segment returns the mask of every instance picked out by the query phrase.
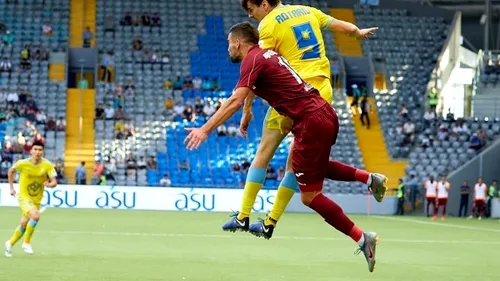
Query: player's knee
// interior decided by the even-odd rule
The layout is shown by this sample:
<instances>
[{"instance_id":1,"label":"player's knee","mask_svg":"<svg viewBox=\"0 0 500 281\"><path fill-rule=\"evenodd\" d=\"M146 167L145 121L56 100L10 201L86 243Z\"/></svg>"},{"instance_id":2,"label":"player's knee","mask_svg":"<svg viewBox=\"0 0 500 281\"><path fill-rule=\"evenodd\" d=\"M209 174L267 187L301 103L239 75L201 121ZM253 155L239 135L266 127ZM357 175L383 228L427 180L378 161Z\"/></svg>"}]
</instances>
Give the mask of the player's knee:
<instances>
[{"instance_id":1,"label":"player's knee","mask_svg":"<svg viewBox=\"0 0 500 281\"><path fill-rule=\"evenodd\" d=\"M317 195L321 193L320 191L313 191L311 192L301 192L301 200L304 205L309 206L312 201Z\"/></svg>"},{"instance_id":2,"label":"player's knee","mask_svg":"<svg viewBox=\"0 0 500 281\"><path fill-rule=\"evenodd\" d=\"M22 220L20 224L20 226L24 229L26 229L28 221L27 218L26 220Z\"/></svg>"},{"instance_id":3,"label":"player's knee","mask_svg":"<svg viewBox=\"0 0 500 281\"><path fill-rule=\"evenodd\" d=\"M41 220L40 219L40 213L36 210L31 210L29 214L30 218L31 219L37 221Z\"/></svg>"}]
</instances>

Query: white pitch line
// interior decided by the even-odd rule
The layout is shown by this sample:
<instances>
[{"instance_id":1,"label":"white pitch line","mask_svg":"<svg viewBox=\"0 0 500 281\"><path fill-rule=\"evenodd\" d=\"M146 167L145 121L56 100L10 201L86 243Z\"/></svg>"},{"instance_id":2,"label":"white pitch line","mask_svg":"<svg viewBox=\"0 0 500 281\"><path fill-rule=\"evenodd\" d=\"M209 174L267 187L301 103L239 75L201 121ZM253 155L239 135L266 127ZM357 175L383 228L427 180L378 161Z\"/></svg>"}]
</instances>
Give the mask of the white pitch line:
<instances>
[{"instance_id":1,"label":"white pitch line","mask_svg":"<svg viewBox=\"0 0 500 281\"><path fill-rule=\"evenodd\" d=\"M191 238L211 238L232 239L236 238L243 239L253 238L249 235L248 236L242 235L208 234L188 234L141 232L116 232L94 231L45 231L37 231L37 233L71 235L91 235L114 236L129 236L152 237L168 237ZM500 241L485 241L463 240L432 240L410 239L387 239L381 238L381 242L398 243L414 243L419 244L423 243L446 244L496 244L500 245ZM325 237L292 236L274 236L272 240L308 240L331 241L344 241L348 240L347 238ZM0 229L0 232L12 232L12 229Z\"/></svg>"},{"instance_id":2,"label":"white pitch line","mask_svg":"<svg viewBox=\"0 0 500 281\"><path fill-rule=\"evenodd\" d=\"M500 229L496 229L479 227L470 226L446 223L435 222L418 220L414 219L399 218L383 216L370 216L373 218L396 221L411 223L420 224L439 226L443 227L456 228L462 229L473 230L492 232L500 233Z\"/></svg>"}]
</instances>

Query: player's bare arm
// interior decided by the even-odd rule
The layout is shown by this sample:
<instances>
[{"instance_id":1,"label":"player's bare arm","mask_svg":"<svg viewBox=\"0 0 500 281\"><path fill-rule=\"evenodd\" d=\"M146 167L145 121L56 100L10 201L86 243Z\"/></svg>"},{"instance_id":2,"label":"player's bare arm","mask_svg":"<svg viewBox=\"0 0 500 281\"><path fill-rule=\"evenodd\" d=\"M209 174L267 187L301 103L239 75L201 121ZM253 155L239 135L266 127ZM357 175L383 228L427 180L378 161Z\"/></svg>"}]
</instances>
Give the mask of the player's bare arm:
<instances>
[{"instance_id":1,"label":"player's bare arm","mask_svg":"<svg viewBox=\"0 0 500 281\"><path fill-rule=\"evenodd\" d=\"M203 141L207 138L208 134L224 123L238 111L244 103L246 98L250 94L251 90L246 87L241 87L236 89L232 95L224 102L219 110L200 128L186 128L186 130L190 132L186 138L184 142L189 150L197 149Z\"/></svg>"},{"instance_id":2,"label":"player's bare arm","mask_svg":"<svg viewBox=\"0 0 500 281\"><path fill-rule=\"evenodd\" d=\"M241 135L246 138L248 133L247 131L250 123L253 117L252 111L252 106L255 96L253 92L250 92L246 98L245 101L242 117L240 123L240 127L239 127Z\"/></svg>"},{"instance_id":3,"label":"player's bare arm","mask_svg":"<svg viewBox=\"0 0 500 281\"><path fill-rule=\"evenodd\" d=\"M16 171L12 166L8 171L8 181L10 188L10 194L13 196L17 195L16 194L16 192L14 188L14 180L16 172Z\"/></svg>"},{"instance_id":4,"label":"player's bare arm","mask_svg":"<svg viewBox=\"0 0 500 281\"><path fill-rule=\"evenodd\" d=\"M44 183L44 186L47 188L53 188L57 186L57 181L55 177L52 177L52 178Z\"/></svg>"},{"instance_id":5,"label":"player's bare arm","mask_svg":"<svg viewBox=\"0 0 500 281\"><path fill-rule=\"evenodd\" d=\"M379 28L377 27L373 27L365 29L360 29L355 25L351 23L333 18L333 19L328 27L329 30L333 32L341 32L347 34L352 37L354 37L359 40L368 39L370 35L374 35L374 32Z\"/></svg>"}]
</instances>

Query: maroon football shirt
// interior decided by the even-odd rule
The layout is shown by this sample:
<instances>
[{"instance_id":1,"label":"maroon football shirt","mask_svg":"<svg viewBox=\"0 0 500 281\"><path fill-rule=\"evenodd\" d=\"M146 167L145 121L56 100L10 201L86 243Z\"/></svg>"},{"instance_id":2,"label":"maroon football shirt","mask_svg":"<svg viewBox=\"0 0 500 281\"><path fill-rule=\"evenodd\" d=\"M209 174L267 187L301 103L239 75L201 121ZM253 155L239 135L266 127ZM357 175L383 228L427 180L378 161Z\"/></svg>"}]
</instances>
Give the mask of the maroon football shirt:
<instances>
[{"instance_id":1,"label":"maroon football shirt","mask_svg":"<svg viewBox=\"0 0 500 281\"><path fill-rule=\"evenodd\" d=\"M319 94L318 90L305 82L301 78L292 68L285 59L272 50L261 49L256 45L249 49L248 53L241 63L240 72L240 79L237 84L236 88L243 87L248 87L258 96L265 100L279 113L284 116L288 117L294 121L298 121L309 113L314 111L328 104Z\"/></svg>"}]
</instances>

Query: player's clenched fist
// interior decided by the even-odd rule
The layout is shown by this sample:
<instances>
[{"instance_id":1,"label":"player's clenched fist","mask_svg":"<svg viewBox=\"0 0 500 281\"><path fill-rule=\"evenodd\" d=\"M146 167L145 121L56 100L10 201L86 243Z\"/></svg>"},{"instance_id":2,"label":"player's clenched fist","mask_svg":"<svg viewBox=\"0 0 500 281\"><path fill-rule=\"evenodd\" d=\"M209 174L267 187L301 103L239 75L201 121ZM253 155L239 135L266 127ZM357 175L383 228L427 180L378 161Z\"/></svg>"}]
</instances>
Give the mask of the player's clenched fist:
<instances>
[{"instance_id":1,"label":"player's clenched fist","mask_svg":"<svg viewBox=\"0 0 500 281\"><path fill-rule=\"evenodd\" d=\"M184 142L188 150L198 149L202 142L206 139L208 135L203 129L199 128L186 128L186 131L190 132L188 136L186 137Z\"/></svg>"}]
</instances>

